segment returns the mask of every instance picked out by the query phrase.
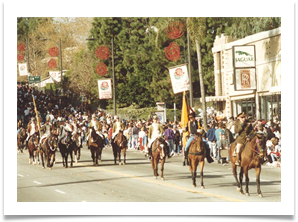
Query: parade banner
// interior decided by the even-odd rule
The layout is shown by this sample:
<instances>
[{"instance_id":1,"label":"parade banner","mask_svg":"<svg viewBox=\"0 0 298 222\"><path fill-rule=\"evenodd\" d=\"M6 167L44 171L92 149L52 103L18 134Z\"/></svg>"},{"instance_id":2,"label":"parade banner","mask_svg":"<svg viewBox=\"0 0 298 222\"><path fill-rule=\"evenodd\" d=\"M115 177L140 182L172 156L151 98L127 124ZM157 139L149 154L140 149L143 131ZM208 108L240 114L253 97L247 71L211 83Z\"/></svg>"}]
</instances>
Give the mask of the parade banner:
<instances>
[{"instance_id":1,"label":"parade banner","mask_svg":"<svg viewBox=\"0 0 298 222\"><path fill-rule=\"evenodd\" d=\"M58 71L49 71L49 74L51 78L52 78L55 83L57 82L61 82L61 74L60 73L62 72Z\"/></svg>"},{"instance_id":2,"label":"parade banner","mask_svg":"<svg viewBox=\"0 0 298 222\"><path fill-rule=\"evenodd\" d=\"M105 79L101 80L98 80L99 99L101 100L102 99L112 99L112 90L111 79Z\"/></svg>"},{"instance_id":3,"label":"parade banner","mask_svg":"<svg viewBox=\"0 0 298 222\"><path fill-rule=\"evenodd\" d=\"M182 92L189 91L190 88L189 79L187 68L186 64L182 64L184 65L181 65L169 68L169 70L172 86L174 94L180 93Z\"/></svg>"},{"instance_id":4,"label":"parade banner","mask_svg":"<svg viewBox=\"0 0 298 222\"><path fill-rule=\"evenodd\" d=\"M19 66L19 75L22 76L28 76L27 65L27 63L22 63L18 64Z\"/></svg>"}]
</instances>

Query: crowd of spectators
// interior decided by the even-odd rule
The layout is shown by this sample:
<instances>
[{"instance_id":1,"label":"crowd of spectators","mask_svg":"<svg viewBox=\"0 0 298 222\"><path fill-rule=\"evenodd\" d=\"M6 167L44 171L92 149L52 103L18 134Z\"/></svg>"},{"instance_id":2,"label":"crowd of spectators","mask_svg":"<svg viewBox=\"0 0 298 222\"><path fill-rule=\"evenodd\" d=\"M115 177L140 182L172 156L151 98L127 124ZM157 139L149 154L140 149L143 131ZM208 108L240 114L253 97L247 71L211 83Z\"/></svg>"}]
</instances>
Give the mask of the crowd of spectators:
<instances>
[{"instance_id":1,"label":"crowd of spectators","mask_svg":"<svg viewBox=\"0 0 298 222\"><path fill-rule=\"evenodd\" d=\"M52 123L56 124L60 122L75 123L82 137L82 141L85 142L88 127L92 114L95 114L98 120L102 125L102 132L106 138L106 148L111 147L110 143L112 136L112 130L115 119L114 115L106 114L103 110L99 109L92 112L85 107L79 106L73 106L68 98L59 97L59 91L47 93L42 92L28 86L22 86L18 85L17 90L17 114L18 122L23 121L25 128L32 117L36 116L32 96L35 99L38 112L42 125L49 116ZM228 148L236 138L234 127L236 119L232 117L217 116L215 111L211 114L207 115L207 131L203 132L203 136L209 144L211 155L218 163L227 164L230 158L224 159L220 163L219 148ZM281 124L278 119L274 119L267 122L263 119L257 120L249 119L255 130L262 126L267 139L267 151L274 162L270 165L281 166ZM150 114L147 119L131 120L121 120L125 127L124 134L128 140L128 149L135 150L139 150L143 152L147 151L148 135L148 130L153 121ZM170 147L170 152L174 152L174 157L183 154L183 142L182 135L184 130L180 125L180 121L174 121L168 120L163 124L165 137ZM196 117L196 118L202 126L202 118ZM220 131L222 137L219 138Z\"/></svg>"}]
</instances>

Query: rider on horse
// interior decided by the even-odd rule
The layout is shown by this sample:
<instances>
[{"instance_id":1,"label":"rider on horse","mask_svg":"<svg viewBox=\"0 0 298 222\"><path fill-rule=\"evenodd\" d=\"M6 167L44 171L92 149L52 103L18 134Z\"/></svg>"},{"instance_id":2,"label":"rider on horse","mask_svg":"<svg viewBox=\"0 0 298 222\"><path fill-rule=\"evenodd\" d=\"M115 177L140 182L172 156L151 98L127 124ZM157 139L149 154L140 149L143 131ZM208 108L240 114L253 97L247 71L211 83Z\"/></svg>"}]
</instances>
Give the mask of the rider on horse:
<instances>
[{"instance_id":1,"label":"rider on horse","mask_svg":"<svg viewBox=\"0 0 298 222\"><path fill-rule=\"evenodd\" d=\"M44 138L48 138L46 137L50 136L53 125L51 124L51 120L49 116L46 120L45 124L41 127L40 131L43 132L44 132L40 139L40 146Z\"/></svg>"},{"instance_id":2,"label":"rider on horse","mask_svg":"<svg viewBox=\"0 0 298 222\"><path fill-rule=\"evenodd\" d=\"M121 123L120 120L119 116L115 116L116 120L114 124L113 123L112 132L112 143L114 142L117 137L120 130L124 131L125 127L124 123ZM124 139L127 143L127 139L125 135L123 134Z\"/></svg>"},{"instance_id":3,"label":"rider on horse","mask_svg":"<svg viewBox=\"0 0 298 222\"><path fill-rule=\"evenodd\" d=\"M236 157L237 155L237 160L235 161L235 165L240 165L241 148L243 147L248 140L249 142L249 134L252 132L253 128L251 124L246 118L244 111L237 116L237 119L235 123L235 133L239 135L238 136L236 139L236 143L237 143L236 147L232 156Z\"/></svg>"},{"instance_id":4,"label":"rider on horse","mask_svg":"<svg viewBox=\"0 0 298 222\"><path fill-rule=\"evenodd\" d=\"M149 128L148 135L149 142L148 145L148 153L149 159L151 159L152 153L152 145L154 141L162 136L164 132L164 128L162 126L158 121L158 117L156 115L154 116L153 117L153 122ZM168 158L172 158L171 157L169 150L169 146L167 146L167 150Z\"/></svg>"},{"instance_id":5,"label":"rider on horse","mask_svg":"<svg viewBox=\"0 0 298 222\"><path fill-rule=\"evenodd\" d=\"M26 139L26 147L27 149L29 139L33 136L33 135L38 133L38 127L37 125L34 117L32 117L30 122L29 123L27 127L27 135L28 135Z\"/></svg>"},{"instance_id":6,"label":"rider on horse","mask_svg":"<svg viewBox=\"0 0 298 222\"><path fill-rule=\"evenodd\" d=\"M96 115L94 114L92 114L92 119L89 124L89 128L92 127L93 127L97 134L101 137L104 142L105 140L104 135L102 133L102 124L96 119ZM86 140L88 142L90 134L91 134L91 132L90 130Z\"/></svg>"}]
</instances>

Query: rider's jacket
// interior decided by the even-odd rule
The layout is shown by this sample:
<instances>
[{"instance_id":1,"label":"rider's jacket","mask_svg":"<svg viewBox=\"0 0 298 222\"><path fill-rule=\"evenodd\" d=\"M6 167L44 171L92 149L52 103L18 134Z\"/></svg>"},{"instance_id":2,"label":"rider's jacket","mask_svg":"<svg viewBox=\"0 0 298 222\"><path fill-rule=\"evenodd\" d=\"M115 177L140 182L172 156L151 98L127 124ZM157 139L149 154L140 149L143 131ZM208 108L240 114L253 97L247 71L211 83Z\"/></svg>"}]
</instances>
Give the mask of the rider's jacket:
<instances>
[{"instance_id":1,"label":"rider's jacket","mask_svg":"<svg viewBox=\"0 0 298 222\"><path fill-rule=\"evenodd\" d=\"M235 125L235 133L239 135L238 136L236 139L236 142L242 144L246 141L247 136L250 134L253 129L252 125L250 124L246 121L243 123L239 120L236 120Z\"/></svg>"}]
</instances>

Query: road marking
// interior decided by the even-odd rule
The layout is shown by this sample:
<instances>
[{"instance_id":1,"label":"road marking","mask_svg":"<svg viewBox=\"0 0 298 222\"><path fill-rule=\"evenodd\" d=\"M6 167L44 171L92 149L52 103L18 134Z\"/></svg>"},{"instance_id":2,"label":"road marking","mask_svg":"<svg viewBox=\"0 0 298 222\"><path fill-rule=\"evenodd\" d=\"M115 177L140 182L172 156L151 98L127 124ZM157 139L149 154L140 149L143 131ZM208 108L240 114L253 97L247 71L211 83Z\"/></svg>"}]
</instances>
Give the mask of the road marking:
<instances>
[{"instance_id":1,"label":"road marking","mask_svg":"<svg viewBox=\"0 0 298 222\"><path fill-rule=\"evenodd\" d=\"M24 177L24 176L20 174L16 174L19 175L17 176Z\"/></svg>"},{"instance_id":2,"label":"road marking","mask_svg":"<svg viewBox=\"0 0 298 222\"><path fill-rule=\"evenodd\" d=\"M65 192L58 190L54 190L57 192L63 194L67 194Z\"/></svg>"},{"instance_id":3,"label":"road marking","mask_svg":"<svg viewBox=\"0 0 298 222\"><path fill-rule=\"evenodd\" d=\"M178 189L183 190L187 192L197 193L206 197L206 196L221 199L226 201L235 202L244 202L246 201L242 200L225 196L217 194L207 192L203 191L198 191L198 190L180 186L172 183L168 183L164 181L158 181L156 180L139 177L134 175L126 174L114 171L108 170L103 168L91 167L92 168L101 171L118 175L125 177L128 177L139 180L164 186Z\"/></svg>"},{"instance_id":4,"label":"road marking","mask_svg":"<svg viewBox=\"0 0 298 222\"><path fill-rule=\"evenodd\" d=\"M32 181L37 184L43 184L37 181Z\"/></svg>"}]
</instances>

